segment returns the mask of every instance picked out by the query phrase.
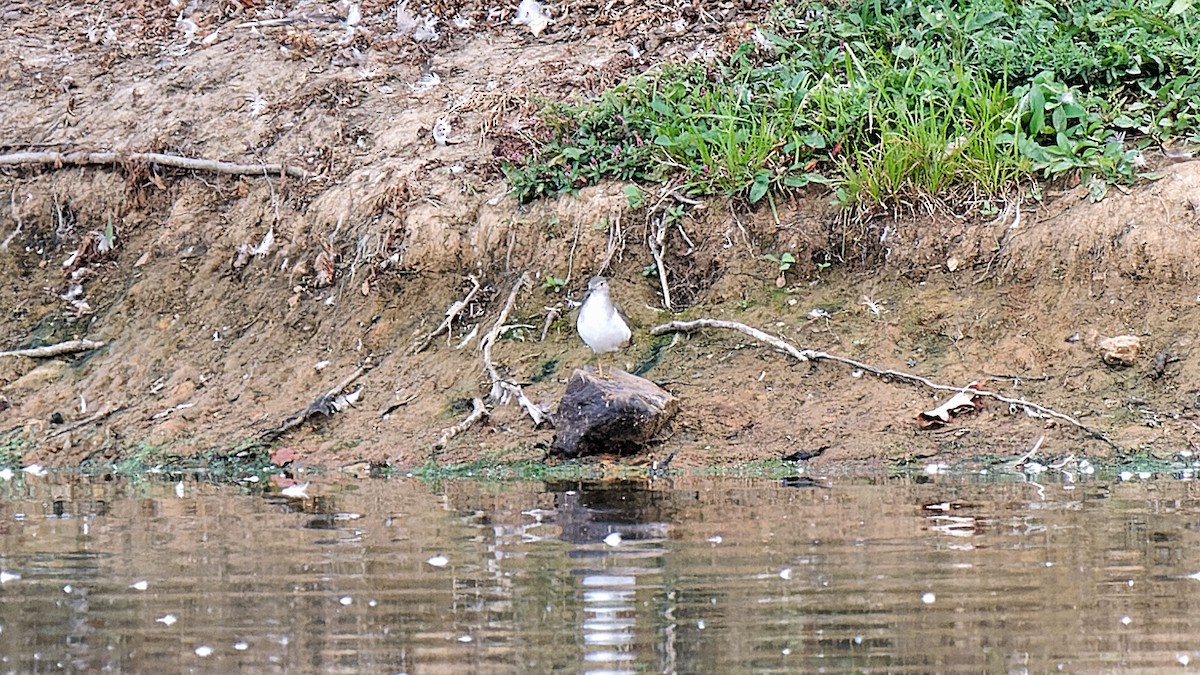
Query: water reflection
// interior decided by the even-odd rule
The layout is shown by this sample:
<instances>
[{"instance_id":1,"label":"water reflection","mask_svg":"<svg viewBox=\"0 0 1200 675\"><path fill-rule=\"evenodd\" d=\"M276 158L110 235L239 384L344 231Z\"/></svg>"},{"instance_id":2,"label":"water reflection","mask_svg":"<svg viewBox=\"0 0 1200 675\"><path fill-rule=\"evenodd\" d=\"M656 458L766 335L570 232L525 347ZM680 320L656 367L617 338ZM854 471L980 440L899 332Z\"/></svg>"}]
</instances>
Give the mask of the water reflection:
<instances>
[{"instance_id":1,"label":"water reflection","mask_svg":"<svg viewBox=\"0 0 1200 675\"><path fill-rule=\"evenodd\" d=\"M980 483L962 477L841 479L823 487L752 480L684 478L641 482L492 484L467 481L314 481L307 499L264 496L255 488L190 481L129 483L50 475L0 482L0 671L95 671L513 673L746 672L1156 672L1188 668L1197 648L1191 610L1200 598L1200 507L1193 482L1140 480L1038 486L1017 481Z\"/></svg>"}]
</instances>

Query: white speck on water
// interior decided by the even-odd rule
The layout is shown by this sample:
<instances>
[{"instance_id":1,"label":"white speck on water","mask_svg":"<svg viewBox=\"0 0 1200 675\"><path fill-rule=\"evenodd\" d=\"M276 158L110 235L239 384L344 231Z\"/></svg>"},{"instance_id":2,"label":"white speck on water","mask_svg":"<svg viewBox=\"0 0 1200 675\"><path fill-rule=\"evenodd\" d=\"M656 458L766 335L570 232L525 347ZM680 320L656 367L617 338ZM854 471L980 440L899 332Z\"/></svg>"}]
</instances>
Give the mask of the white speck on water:
<instances>
[{"instance_id":1,"label":"white speck on water","mask_svg":"<svg viewBox=\"0 0 1200 675\"><path fill-rule=\"evenodd\" d=\"M167 614L163 616L156 619L155 621L163 624L167 626L171 626L177 622L177 617L172 614Z\"/></svg>"},{"instance_id":2,"label":"white speck on water","mask_svg":"<svg viewBox=\"0 0 1200 675\"><path fill-rule=\"evenodd\" d=\"M1120 623L1124 625L1129 625L1133 622L1132 621L1131 617L1127 616L1122 616L1120 620Z\"/></svg>"},{"instance_id":3,"label":"white speck on water","mask_svg":"<svg viewBox=\"0 0 1200 675\"><path fill-rule=\"evenodd\" d=\"M23 468L23 472L30 475L39 477L44 476L49 472L40 464L36 463Z\"/></svg>"},{"instance_id":4,"label":"white speck on water","mask_svg":"<svg viewBox=\"0 0 1200 675\"><path fill-rule=\"evenodd\" d=\"M213 652L213 648L207 645L201 645L195 649L196 655L200 657L206 657L210 656Z\"/></svg>"},{"instance_id":5,"label":"white speck on water","mask_svg":"<svg viewBox=\"0 0 1200 675\"><path fill-rule=\"evenodd\" d=\"M462 643L469 643L473 641L473 638L469 635L463 635L458 638L458 641Z\"/></svg>"},{"instance_id":6,"label":"white speck on water","mask_svg":"<svg viewBox=\"0 0 1200 675\"><path fill-rule=\"evenodd\" d=\"M244 481L242 482L256 483L260 480L259 476L252 475L241 479Z\"/></svg>"},{"instance_id":7,"label":"white speck on water","mask_svg":"<svg viewBox=\"0 0 1200 675\"><path fill-rule=\"evenodd\" d=\"M1118 476L1121 481L1128 481L1133 477L1133 473L1128 471L1122 471Z\"/></svg>"},{"instance_id":8,"label":"white speck on water","mask_svg":"<svg viewBox=\"0 0 1200 675\"><path fill-rule=\"evenodd\" d=\"M603 541L606 545L614 547L621 545L623 540L621 534L617 532L612 532L605 537Z\"/></svg>"},{"instance_id":9,"label":"white speck on water","mask_svg":"<svg viewBox=\"0 0 1200 675\"><path fill-rule=\"evenodd\" d=\"M706 628L706 624L704 620L700 619L696 621L696 626L698 630L703 630Z\"/></svg>"},{"instance_id":10,"label":"white speck on water","mask_svg":"<svg viewBox=\"0 0 1200 675\"><path fill-rule=\"evenodd\" d=\"M941 463L932 463L924 466L924 473L930 475L934 475L946 473L950 468L947 464Z\"/></svg>"},{"instance_id":11,"label":"white speck on water","mask_svg":"<svg viewBox=\"0 0 1200 675\"><path fill-rule=\"evenodd\" d=\"M441 568L447 566L449 560L446 556L442 555L436 555L426 560L427 564L432 566Z\"/></svg>"},{"instance_id":12,"label":"white speck on water","mask_svg":"<svg viewBox=\"0 0 1200 675\"><path fill-rule=\"evenodd\" d=\"M793 572L792 568L788 567L780 570L779 575L780 578L786 580L791 580Z\"/></svg>"},{"instance_id":13,"label":"white speck on water","mask_svg":"<svg viewBox=\"0 0 1200 675\"><path fill-rule=\"evenodd\" d=\"M140 591L145 591L148 587L148 582L145 580L139 580L130 585L129 588Z\"/></svg>"},{"instance_id":14,"label":"white speck on water","mask_svg":"<svg viewBox=\"0 0 1200 675\"><path fill-rule=\"evenodd\" d=\"M240 651L244 651L249 648L249 644L244 641L235 641L232 646L235 650Z\"/></svg>"},{"instance_id":15,"label":"white speck on water","mask_svg":"<svg viewBox=\"0 0 1200 675\"><path fill-rule=\"evenodd\" d=\"M931 592L925 592L920 597L920 601L924 604L932 604L936 601L936 597L935 593Z\"/></svg>"},{"instance_id":16,"label":"white speck on water","mask_svg":"<svg viewBox=\"0 0 1200 675\"><path fill-rule=\"evenodd\" d=\"M714 535L709 537L707 541L715 545L722 543L723 539L720 535Z\"/></svg>"},{"instance_id":17,"label":"white speck on water","mask_svg":"<svg viewBox=\"0 0 1200 675\"><path fill-rule=\"evenodd\" d=\"M14 473L11 468L6 467L0 470L0 480L9 481L14 477Z\"/></svg>"},{"instance_id":18,"label":"white speck on water","mask_svg":"<svg viewBox=\"0 0 1200 675\"><path fill-rule=\"evenodd\" d=\"M353 602L353 598L350 596L344 596L339 599L339 603L344 606L350 606Z\"/></svg>"},{"instance_id":19,"label":"white speck on water","mask_svg":"<svg viewBox=\"0 0 1200 675\"><path fill-rule=\"evenodd\" d=\"M286 497L293 498L308 498L307 490L311 482L307 482L291 485L282 489L281 494Z\"/></svg>"},{"instance_id":20,"label":"white speck on water","mask_svg":"<svg viewBox=\"0 0 1200 675\"><path fill-rule=\"evenodd\" d=\"M1186 667L1190 661L1190 656L1186 653L1178 653L1176 657L1177 662Z\"/></svg>"},{"instance_id":21,"label":"white speck on water","mask_svg":"<svg viewBox=\"0 0 1200 675\"><path fill-rule=\"evenodd\" d=\"M175 486L175 495L179 498L183 498L185 494L185 487L183 481L179 481Z\"/></svg>"},{"instance_id":22,"label":"white speck on water","mask_svg":"<svg viewBox=\"0 0 1200 675\"><path fill-rule=\"evenodd\" d=\"M0 584L4 584L13 581L20 580L22 576L18 573L14 573L5 571L0 571Z\"/></svg>"}]
</instances>

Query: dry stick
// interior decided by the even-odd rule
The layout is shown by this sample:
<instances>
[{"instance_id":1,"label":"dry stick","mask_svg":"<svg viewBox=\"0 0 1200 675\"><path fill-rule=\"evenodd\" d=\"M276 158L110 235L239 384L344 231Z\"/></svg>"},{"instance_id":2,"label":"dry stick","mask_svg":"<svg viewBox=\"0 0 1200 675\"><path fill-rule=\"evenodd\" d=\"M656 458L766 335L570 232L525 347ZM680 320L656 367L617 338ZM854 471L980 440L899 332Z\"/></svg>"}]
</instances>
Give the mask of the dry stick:
<instances>
[{"instance_id":1,"label":"dry stick","mask_svg":"<svg viewBox=\"0 0 1200 675\"><path fill-rule=\"evenodd\" d=\"M778 338L769 335L759 330L737 322L711 319L698 319L691 321L674 321L654 327L649 332L656 336L674 332L689 333L702 328L720 328L738 331L770 345L802 362L827 360L844 364L870 373L884 379L895 379L941 391L963 392L1022 407L1044 416L1063 421L1081 430L1093 438L1102 442L1119 451L1124 452L1123 448L1101 431L1092 428L1070 416L1042 405L1019 398L1014 398L990 391L939 384L920 376L906 372L879 368L849 358L810 349L800 349Z\"/></svg>"},{"instance_id":2,"label":"dry stick","mask_svg":"<svg viewBox=\"0 0 1200 675\"><path fill-rule=\"evenodd\" d=\"M435 338L444 332L448 332L454 320L461 311L467 307L473 299L481 286L477 277L472 274L467 277L473 286L463 299L455 302L448 308L444 320L437 328L426 336L418 346L413 349L414 354L422 352L429 347Z\"/></svg>"},{"instance_id":3,"label":"dry stick","mask_svg":"<svg viewBox=\"0 0 1200 675\"><path fill-rule=\"evenodd\" d=\"M34 358L45 358L84 351L94 350L103 347L107 343L88 340L74 340L41 347L0 352L0 357L13 356L22 356Z\"/></svg>"},{"instance_id":4,"label":"dry stick","mask_svg":"<svg viewBox=\"0 0 1200 675\"><path fill-rule=\"evenodd\" d=\"M503 328L508 317L514 306L520 289L528 283L527 273L523 272L514 285L494 326L481 342L482 358L491 381L490 398L502 404L515 396L519 404L534 421L535 427L541 424L547 415L525 395L521 387L515 383L502 378L496 368L491 356L491 351Z\"/></svg>"},{"instance_id":5,"label":"dry stick","mask_svg":"<svg viewBox=\"0 0 1200 675\"><path fill-rule=\"evenodd\" d=\"M23 152L0 155L0 166L33 165L52 165L57 168L65 164L80 165L119 165L125 161L139 161L177 168L225 174L261 176L265 173L285 175L297 178L307 178L311 173L298 167L284 164L246 164L155 153L133 153L125 156L115 152L77 152L65 153L46 151L42 152Z\"/></svg>"},{"instance_id":6,"label":"dry stick","mask_svg":"<svg viewBox=\"0 0 1200 675\"><path fill-rule=\"evenodd\" d=\"M648 245L655 261L662 292L664 307L667 311L673 311L667 277L667 272L664 262L664 243L667 230L666 218L660 216L654 226L656 231L648 234Z\"/></svg>"},{"instance_id":7,"label":"dry stick","mask_svg":"<svg viewBox=\"0 0 1200 675\"><path fill-rule=\"evenodd\" d=\"M99 412L89 417L47 434L46 440L65 434L76 429L98 421L125 410L128 406L120 406L111 410Z\"/></svg>"},{"instance_id":8,"label":"dry stick","mask_svg":"<svg viewBox=\"0 0 1200 675\"><path fill-rule=\"evenodd\" d=\"M329 415L335 410L333 403L344 389L351 384L368 370L364 365L359 367L331 389L317 398L305 408L286 419L280 426L262 433L259 437L258 442L260 444L273 442L317 413Z\"/></svg>"},{"instance_id":9,"label":"dry stick","mask_svg":"<svg viewBox=\"0 0 1200 675\"><path fill-rule=\"evenodd\" d=\"M440 450L444 448L451 439L465 431L473 424L483 417L489 414L483 402L479 397L475 397L472 402L473 404L473 411L465 418L461 421L443 431L435 445L435 450Z\"/></svg>"}]
</instances>

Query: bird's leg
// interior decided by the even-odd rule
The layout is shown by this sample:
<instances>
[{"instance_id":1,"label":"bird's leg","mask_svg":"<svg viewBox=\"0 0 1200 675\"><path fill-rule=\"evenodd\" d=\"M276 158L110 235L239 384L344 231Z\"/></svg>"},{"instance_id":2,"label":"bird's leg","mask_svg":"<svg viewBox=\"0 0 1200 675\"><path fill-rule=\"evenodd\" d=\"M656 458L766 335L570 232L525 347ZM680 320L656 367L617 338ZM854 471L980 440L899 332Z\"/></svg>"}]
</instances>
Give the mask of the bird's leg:
<instances>
[{"instance_id":1,"label":"bird's leg","mask_svg":"<svg viewBox=\"0 0 1200 675\"><path fill-rule=\"evenodd\" d=\"M596 357L597 373L600 378L604 378L602 365L603 357L602 353L595 356Z\"/></svg>"}]
</instances>

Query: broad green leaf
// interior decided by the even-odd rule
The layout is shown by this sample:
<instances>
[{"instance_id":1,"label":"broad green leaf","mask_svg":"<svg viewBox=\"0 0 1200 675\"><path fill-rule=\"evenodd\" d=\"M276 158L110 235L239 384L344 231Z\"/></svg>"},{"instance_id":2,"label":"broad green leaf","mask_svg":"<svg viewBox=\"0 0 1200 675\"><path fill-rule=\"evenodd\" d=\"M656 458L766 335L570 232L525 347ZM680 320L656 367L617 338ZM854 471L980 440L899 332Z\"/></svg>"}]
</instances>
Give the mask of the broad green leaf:
<instances>
[{"instance_id":1,"label":"broad green leaf","mask_svg":"<svg viewBox=\"0 0 1200 675\"><path fill-rule=\"evenodd\" d=\"M768 191L770 179L770 172L767 170L760 170L755 176L754 181L749 190L749 199L751 203L756 203L764 197Z\"/></svg>"}]
</instances>

